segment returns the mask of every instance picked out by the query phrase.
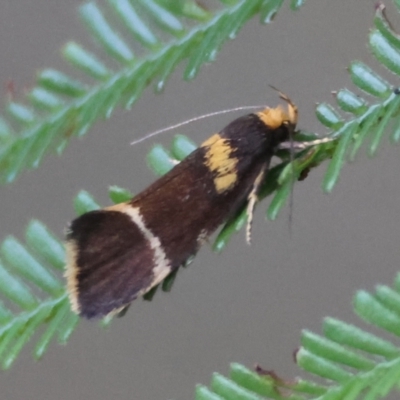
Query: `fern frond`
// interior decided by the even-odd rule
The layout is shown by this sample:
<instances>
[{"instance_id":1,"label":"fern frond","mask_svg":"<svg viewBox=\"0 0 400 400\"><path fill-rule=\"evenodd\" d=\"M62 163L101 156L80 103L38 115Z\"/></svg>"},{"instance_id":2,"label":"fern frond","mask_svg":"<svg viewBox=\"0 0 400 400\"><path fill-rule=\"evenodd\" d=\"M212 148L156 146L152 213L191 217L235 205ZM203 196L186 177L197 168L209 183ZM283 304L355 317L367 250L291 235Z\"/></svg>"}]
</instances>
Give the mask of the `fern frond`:
<instances>
[{"instance_id":1,"label":"fern frond","mask_svg":"<svg viewBox=\"0 0 400 400\"><path fill-rule=\"evenodd\" d=\"M352 114L353 118L346 121L330 106L324 103L319 105L316 111L318 119L327 127L332 129L331 136L338 137L338 145L334 153L332 161L327 171L324 181L323 186L326 191L331 191L336 183L342 166L347 156L353 161L361 146L368 137L370 137L369 154L374 155L377 151L384 133L387 129L392 117L396 128L399 124L398 113L400 105L400 100L397 90L393 91L392 85L376 72L360 61L355 61L350 65L349 70L352 81L360 90L375 100L375 104L369 105L367 99L347 89L343 89L336 93L337 106L343 111ZM399 35L393 31L384 14L385 7L381 5L377 9L374 21L375 28L369 34L369 47L372 53L380 63L398 77L400 73L400 47Z\"/></svg>"},{"instance_id":2,"label":"fern frond","mask_svg":"<svg viewBox=\"0 0 400 400\"><path fill-rule=\"evenodd\" d=\"M296 364L305 371L322 379L317 381L298 379L291 381L280 378L272 371L265 371L259 367L252 371L237 363L231 364L229 377L214 373L209 389L201 384L196 389L196 400L262 399L288 399L351 400L358 398L362 394L364 399L372 400L382 398L392 391L399 388L400 376L400 343L387 340L355 326L331 317L326 317L323 324L323 336L304 329L301 338L301 347L296 353ZM359 290L354 297L354 312L366 322L384 330L397 340L400 335L400 273L396 278L394 288L378 286L374 294Z\"/></svg>"},{"instance_id":3,"label":"fern frond","mask_svg":"<svg viewBox=\"0 0 400 400\"><path fill-rule=\"evenodd\" d=\"M28 94L26 104L11 101L6 109L10 123L4 118L0 118L0 182L12 182L24 168L37 168L45 154L51 151L62 152L71 137L84 135L100 117L110 117L115 107L120 104L127 108L131 107L148 85L154 82L157 93L163 89L167 79L177 65L184 59L188 59L184 74L184 80L194 79L202 64L213 60L223 43L236 35L245 22L258 13L266 23L281 6L284 1L264 0L247 1L243 0L223 1L211 11L203 9L194 1L183 1L169 2L161 0L109 0L102 8L92 1L80 6L80 15L91 35L99 45L104 54L97 55L76 42L68 42L61 52L67 62L86 75L85 83L58 70L46 69L39 74L36 84ZM112 26L107 19L108 13L113 13L117 26ZM292 1L292 9L298 8L303 1ZM15 133L10 126L17 126Z\"/></svg>"},{"instance_id":4,"label":"fern frond","mask_svg":"<svg viewBox=\"0 0 400 400\"><path fill-rule=\"evenodd\" d=\"M10 367L24 346L39 328L44 328L34 350L35 358L41 357L54 336L58 335L59 341L65 342L70 334L70 327L78 321L76 316L66 319L66 315L70 313L70 306L65 292L64 283L59 277L60 272L64 267L64 249L61 242L41 223L37 221L31 221L26 231L26 246L22 245L18 240L11 236L5 239L0 248L1 259L0 264L0 295L3 300L0 304L0 360L2 368L6 369Z\"/></svg>"},{"instance_id":5,"label":"fern frond","mask_svg":"<svg viewBox=\"0 0 400 400\"><path fill-rule=\"evenodd\" d=\"M7 123L0 118L0 167L7 166L5 176L16 175L23 167L37 165L48 148L54 146L61 152L69 138L60 138L53 127L63 128L66 136L82 134L98 116L108 114L123 97L125 106L134 100L147 84L147 79L157 77L158 82L166 82L159 77L168 70L168 75L182 58L189 57L188 69L197 71L199 67L212 54L207 52L211 47L204 47L204 58L195 60L186 52L184 44L190 43L198 35L212 41L213 24L221 23L222 16L237 16L232 26L240 27L244 20L255 13L255 8L244 17L237 10L243 11L244 2L234 2L216 13L212 19L197 25L190 37L179 29L176 20L155 21L178 37L168 49L168 57L143 27L138 34L159 58L144 58L132 67L129 60L131 54L123 44L107 30L100 14L93 10L94 2L86 6L87 18L92 18L89 24L103 46L123 67L115 76L93 56L74 43L65 47L69 58L100 83L90 88L56 71L45 70L39 77L40 84L31 95L33 102L49 109L51 118L41 120L39 130L16 139L11 136ZM4 300L0 305L0 360L3 368L9 368L23 347L38 330L42 332L35 349L35 357L41 357L55 336L61 344L66 342L78 323L78 319L70 310L63 283L59 276L64 264L64 252L61 242L36 220L27 229L25 247L12 237L6 238L0 249L2 260L0 264L0 295ZM397 122L396 114L400 105L400 97L390 84L362 63L353 62L350 69L352 79L356 86L374 98L375 103L371 105L363 98L346 89L338 92L336 96L339 109L354 116L347 120L331 106L322 103L317 109L317 118L331 130L332 142L312 147L298 154L292 167L283 153L282 162L271 170L261 190L261 198L276 192L268 211L268 216L274 219L288 197L293 172L297 178L302 172L318 165L326 159L332 158L324 183L325 190L331 190L336 182L346 156L353 157L368 136L372 137L370 152L375 153L391 118ZM299 365L310 372L322 371L325 377L339 382L339 390L303 381L291 385L283 384L284 388L295 392L292 398L303 398L302 392L336 397L337 393L354 393L369 387L368 373L375 370L384 387L391 387L397 377L399 350L394 345L342 323L340 333L353 331L353 336L365 338L357 346L367 346L370 352L377 347L388 354L374 353L387 358L386 364L378 363L374 359L354 357L346 361L351 372L336 365L339 359L330 359L325 350L315 352L309 345L315 337L305 333L305 341L297 357ZM356 312L375 324L398 335L399 310L392 310L397 296L383 296L382 290L374 297L364 293L356 300ZM381 62L398 75L396 60L392 53L397 37L385 20L382 9L378 9L375 21L376 28L371 34L371 47ZM181 136L176 136L170 153L157 145L149 155L149 162L159 175L164 173L194 149L195 145ZM225 225L215 243L214 248L220 251L234 231L238 231L246 219L243 209ZM12 103L8 110L22 126L32 128L38 121L32 108ZM88 193L81 192L75 200L75 210L80 214L100 207ZM110 198L116 203L132 197L130 191L114 187L110 189ZM282 1L259 2L264 17L281 5ZM171 276L162 283L163 290L169 291L175 276ZM363 370L366 378L350 381L355 375L353 369ZM147 67L152 71L145 81L136 80ZM60 105L58 93L70 98L68 105ZM225 386L226 378L216 375L217 386ZM397 124L392 135L395 140L400 139L400 129ZM326 343L327 339L337 341L326 335L319 343ZM344 350L335 347L335 358ZM270 385L275 390L279 386L275 379ZM212 392L208 389L201 387L199 393ZM111 4L125 4L122 0L117 2L110 0ZM372 317L365 310L374 310ZM314 139L313 134L304 139ZM171 54L179 57L169 58ZM63 127L68 119L69 125Z\"/></svg>"}]
</instances>

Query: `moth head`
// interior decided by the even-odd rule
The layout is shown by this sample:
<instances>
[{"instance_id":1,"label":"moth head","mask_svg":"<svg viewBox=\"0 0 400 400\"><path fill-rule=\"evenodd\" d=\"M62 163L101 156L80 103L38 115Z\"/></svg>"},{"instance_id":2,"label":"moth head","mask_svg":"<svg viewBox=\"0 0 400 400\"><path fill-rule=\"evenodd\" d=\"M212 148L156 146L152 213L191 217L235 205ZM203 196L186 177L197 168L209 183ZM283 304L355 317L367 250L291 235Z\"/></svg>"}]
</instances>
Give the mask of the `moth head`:
<instances>
[{"instance_id":1,"label":"moth head","mask_svg":"<svg viewBox=\"0 0 400 400\"><path fill-rule=\"evenodd\" d=\"M285 125L292 133L294 131L297 124L298 115L298 111L297 107L287 95L281 92L274 87L270 86L279 93L279 97L287 103L286 111L280 104L275 108L266 108L258 113L258 115L261 119L269 128L273 129L277 129Z\"/></svg>"}]
</instances>

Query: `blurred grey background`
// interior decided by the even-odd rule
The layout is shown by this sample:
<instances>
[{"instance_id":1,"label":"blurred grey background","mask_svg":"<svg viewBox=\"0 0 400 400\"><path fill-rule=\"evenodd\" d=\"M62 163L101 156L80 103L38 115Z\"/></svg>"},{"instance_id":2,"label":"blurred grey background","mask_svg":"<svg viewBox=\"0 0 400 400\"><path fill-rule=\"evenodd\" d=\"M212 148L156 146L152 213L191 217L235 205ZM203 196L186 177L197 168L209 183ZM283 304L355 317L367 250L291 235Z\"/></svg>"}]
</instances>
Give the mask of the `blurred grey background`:
<instances>
[{"instance_id":1,"label":"blurred grey background","mask_svg":"<svg viewBox=\"0 0 400 400\"><path fill-rule=\"evenodd\" d=\"M399 265L398 229L400 221L399 150L385 140L376 157L370 160L363 149L355 162L345 166L338 184L331 195L322 194L321 183L326 165L313 171L306 180L295 186L292 233L288 224L288 208L284 209L276 222L265 221L266 202L259 205L255 216L252 247L246 244L243 231L236 235L222 254L213 254L208 246L201 250L193 264L179 275L170 294L158 293L152 302L135 301L125 318L115 320L105 332L94 322L82 322L66 347L53 344L42 361L34 362L31 356L32 346L27 346L13 368L0 374L0 385L3 400L71 399L192 399L196 383L209 384L213 370L227 374L230 362L237 361L251 367L257 362L289 379L300 374L292 359L292 353L298 347L301 328L309 328L319 333L323 317L328 315L364 326L351 312L352 296L358 288L372 290L376 283L391 284ZM366 47L368 32L372 25L374 6L373 1L309 0L296 14L284 6L272 24L263 27L256 19L249 22L234 41L226 43L215 62L202 68L198 78L188 84L181 79L183 66L171 77L163 94L155 95L149 88L131 111L118 110L110 120L98 123L82 140L73 139L61 159L50 155L38 170L25 173L14 184L1 187L1 239L11 233L22 239L24 227L33 216L43 221L58 235L73 216L72 199L81 188L87 189L104 205L108 204L107 186L114 184L139 192L155 178L145 165L144 157L153 141L130 147L130 141L146 133L207 112L243 105L266 103L273 106L278 102L277 94L267 86L271 84L288 93L299 106L301 128L324 132L314 116L315 102L333 101L330 92L346 86L352 88L346 68L352 60L359 59L378 69L396 86L399 82L377 65ZM0 80L5 98L7 80L13 80L19 94L32 85L35 72L44 66L69 70L59 56L59 49L68 40L90 43L77 15L79 1L45 0L2 0L0 7ZM179 131L199 143L235 117L225 115L203 121ZM168 144L173 136L169 132L156 141ZM399 17L389 2L389 15L395 22Z\"/></svg>"}]
</instances>

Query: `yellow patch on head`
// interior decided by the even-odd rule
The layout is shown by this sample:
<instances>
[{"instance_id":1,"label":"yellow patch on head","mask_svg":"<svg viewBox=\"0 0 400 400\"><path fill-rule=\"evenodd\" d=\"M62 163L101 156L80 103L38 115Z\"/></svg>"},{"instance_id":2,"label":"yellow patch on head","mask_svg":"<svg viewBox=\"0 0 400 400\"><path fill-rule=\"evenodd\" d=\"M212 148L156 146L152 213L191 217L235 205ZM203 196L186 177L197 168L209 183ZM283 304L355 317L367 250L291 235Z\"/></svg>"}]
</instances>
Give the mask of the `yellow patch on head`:
<instances>
[{"instance_id":1,"label":"yellow patch on head","mask_svg":"<svg viewBox=\"0 0 400 400\"><path fill-rule=\"evenodd\" d=\"M66 267L64 275L67 281L67 291L68 293L72 311L79 314L80 310L78 299L78 267L76 263L77 255L77 247L74 241L70 240L65 244L66 252Z\"/></svg>"},{"instance_id":2,"label":"yellow patch on head","mask_svg":"<svg viewBox=\"0 0 400 400\"><path fill-rule=\"evenodd\" d=\"M276 129L283 125L284 120L289 122L290 120L289 116L281 106L277 106L276 108L266 108L263 110L257 113L258 117L262 120L265 125L272 129Z\"/></svg>"},{"instance_id":3,"label":"yellow patch on head","mask_svg":"<svg viewBox=\"0 0 400 400\"><path fill-rule=\"evenodd\" d=\"M232 154L235 149L231 147L228 139L222 138L219 134L215 134L202 143L201 147L205 148L205 164L215 177L214 178L214 185L217 192L221 193L233 187L237 180L237 168L238 160L236 157L232 157Z\"/></svg>"}]
</instances>

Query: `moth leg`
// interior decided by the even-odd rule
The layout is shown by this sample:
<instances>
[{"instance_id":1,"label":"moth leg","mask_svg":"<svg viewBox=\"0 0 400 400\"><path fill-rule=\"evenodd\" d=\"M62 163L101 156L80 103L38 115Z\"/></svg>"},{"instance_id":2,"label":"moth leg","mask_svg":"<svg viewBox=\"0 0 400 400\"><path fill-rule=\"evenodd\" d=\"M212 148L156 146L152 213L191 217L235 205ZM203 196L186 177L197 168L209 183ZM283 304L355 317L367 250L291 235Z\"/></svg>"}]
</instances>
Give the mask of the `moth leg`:
<instances>
[{"instance_id":1,"label":"moth leg","mask_svg":"<svg viewBox=\"0 0 400 400\"><path fill-rule=\"evenodd\" d=\"M251 242L251 232L253 217L255 206L258 200L258 193L262 182L268 169L269 162L264 164L261 170L254 181L252 189L248 196L248 201L246 214L247 214L246 238L247 243L250 244Z\"/></svg>"},{"instance_id":2,"label":"moth leg","mask_svg":"<svg viewBox=\"0 0 400 400\"><path fill-rule=\"evenodd\" d=\"M283 150L303 150L308 148L309 147L315 146L317 145L331 142L338 139L331 137L327 137L323 138L310 141L306 141L302 142L294 141L290 142L290 141L283 142L279 144L278 149Z\"/></svg>"}]
</instances>

